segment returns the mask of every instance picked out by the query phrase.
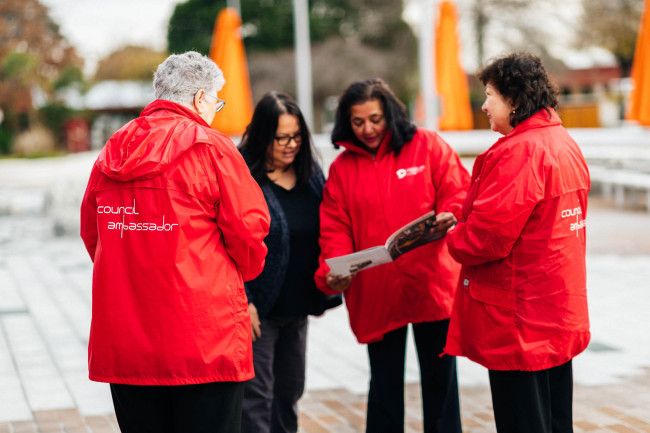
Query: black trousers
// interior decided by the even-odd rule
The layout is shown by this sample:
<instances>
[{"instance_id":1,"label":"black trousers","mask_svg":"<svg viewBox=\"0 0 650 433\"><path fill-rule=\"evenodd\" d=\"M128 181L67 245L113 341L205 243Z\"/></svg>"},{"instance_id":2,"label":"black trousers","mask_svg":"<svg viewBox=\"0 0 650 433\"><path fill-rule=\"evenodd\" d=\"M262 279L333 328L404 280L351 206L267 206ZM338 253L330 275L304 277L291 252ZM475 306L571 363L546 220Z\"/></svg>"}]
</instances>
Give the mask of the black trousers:
<instances>
[{"instance_id":1,"label":"black trousers","mask_svg":"<svg viewBox=\"0 0 650 433\"><path fill-rule=\"evenodd\" d=\"M298 429L298 412L297 403L305 389L306 347L308 324L307 316L300 318L274 319L261 319L261 336L253 344L253 355L255 371L255 378L248 382L245 387L242 420L242 433L296 433Z\"/></svg>"},{"instance_id":2,"label":"black trousers","mask_svg":"<svg viewBox=\"0 0 650 433\"><path fill-rule=\"evenodd\" d=\"M490 383L497 433L573 433L572 410L573 384L572 365L570 360L568 363L549 369L531 372L525 371L489 371Z\"/></svg>"},{"instance_id":3,"label":"black trousers","mask_svg":"<svg viewBox=\"0 0 650 433\"><path fill-rule=\"evenodd\" d=\"M118 423L122 433L240 433L242 403L244 386L244 382L214 382L205 384L174 386L141 386L114 384L110 385L113 402Z\"/></svg>"},{"instance_id":4,"label":"black trousers","mask_svg":"<svg viewBox=\"0 0 650 433\"><path fill-rule=\"evenodd\" d=\"M462 431L461 426L456 364L455 357L439 357L445 344L449 320L412 324L420 369L420 377L423 406L424 433L458 433ZM404 433L404 380L407 327L403 327L385 334L381 341L368 344L371 377L368 398L366 433Z\"/></svg>"}]
</instances>

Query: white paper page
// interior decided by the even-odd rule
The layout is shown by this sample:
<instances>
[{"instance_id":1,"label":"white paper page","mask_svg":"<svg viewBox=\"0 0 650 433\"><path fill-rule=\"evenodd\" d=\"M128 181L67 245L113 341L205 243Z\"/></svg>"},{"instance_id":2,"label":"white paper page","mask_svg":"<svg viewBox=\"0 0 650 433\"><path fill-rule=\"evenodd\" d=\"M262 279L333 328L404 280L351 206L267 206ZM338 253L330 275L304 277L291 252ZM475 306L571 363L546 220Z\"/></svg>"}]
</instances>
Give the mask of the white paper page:
<instances>
[{"instance_id":1,"label":"white paper page","mask_svg":"<svg viewBox=\"0 0 650 433\"><path fill-rule=\"evenodd\" d=\"M375 247L359 251L348 255L327 259L326 262L329 266L332 274L343 276L349 276L353 271L367 269L385 263L391 262L392 260L388 252L384 246Z\"/></svg>"}]
</instances>

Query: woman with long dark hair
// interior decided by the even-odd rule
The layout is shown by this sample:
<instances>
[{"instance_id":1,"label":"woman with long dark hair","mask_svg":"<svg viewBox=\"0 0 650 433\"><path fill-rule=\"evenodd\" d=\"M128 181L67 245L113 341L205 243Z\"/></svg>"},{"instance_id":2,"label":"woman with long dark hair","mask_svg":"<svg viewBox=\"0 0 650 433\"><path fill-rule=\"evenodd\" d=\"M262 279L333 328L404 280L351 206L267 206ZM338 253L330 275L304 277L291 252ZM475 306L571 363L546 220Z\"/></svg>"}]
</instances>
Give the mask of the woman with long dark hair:
<instances>
[{"instance_id":1,"label":"woman with long dark hair","mask_svg":"<svg viewBox=\"0 0 650 433\"><path fill-rule=\"evenodd\" d=\"M297 429L297 403L304 391L306 346L308 315L321 315L326 309L341 304L340 296L326 296L316 289L313 277L318 264L319 248L318 243L319 221L318 213L324 181L323 173L314 157L310 134L301 111L293 99L284 93L270 92L263 96L256 106L252 120L243 136L240 148L254 178L260 186L266 199L271 216L271 227L265 242L269 250L264 269L259 277L246 284L253 335L253 357L256 377L246 385L244 396L242 428L243 433L295 433Z\"/></svg>"},{"instance_id":2,"label":"woman with long dark hair","mask_svg":"<svg viewBox=\"0 0 650 433\"><path fill-rule=\"evenodd\" d=\"M455 357L438 357L444 346L452 303L460 267L448 254L444 235L459 215L469 178L455 151L436 133L415 127L409 119L405 107L381 79L371 79L351 84L340 98L332 138L334 145L346 148L331 165L321 208L321 261L316 276L318 287L326 293L338 293L344 291L352 329L359 342L367 344L371 375L367 409L367 433L398 433L404 431L404 371L407 328L411 324L415 340L420 367L423 408L424 432L461 432ZM394 262L362 271L350 278L332 274L324 259L343 255L381 244L398 228L432 210L437 214L435 229L441 238L400 256Z\"/></svg>"}]
</instances>

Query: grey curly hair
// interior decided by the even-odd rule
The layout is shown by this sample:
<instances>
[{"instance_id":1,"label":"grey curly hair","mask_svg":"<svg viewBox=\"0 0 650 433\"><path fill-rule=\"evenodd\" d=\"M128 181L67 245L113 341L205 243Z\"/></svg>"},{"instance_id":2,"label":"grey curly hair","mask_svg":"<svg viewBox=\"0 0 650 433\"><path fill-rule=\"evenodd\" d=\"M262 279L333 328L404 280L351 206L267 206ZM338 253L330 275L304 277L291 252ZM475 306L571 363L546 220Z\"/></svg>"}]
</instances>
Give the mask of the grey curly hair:
<instances>
[{"instance_id":1,"label":"grey curly hair","mask_svg":"<svg viewBox=\"0 0 650 433\"><path fill-rule=\"evenodd\" d=\"M225 83L225 79L221 70L211 59L195 51L189 51L181 54L172 54L160 64L154 74L153 85L156 98L187 104L191 104L196 92L203 88L209 95L220 91Z\"/></svg>"}]
</instances>

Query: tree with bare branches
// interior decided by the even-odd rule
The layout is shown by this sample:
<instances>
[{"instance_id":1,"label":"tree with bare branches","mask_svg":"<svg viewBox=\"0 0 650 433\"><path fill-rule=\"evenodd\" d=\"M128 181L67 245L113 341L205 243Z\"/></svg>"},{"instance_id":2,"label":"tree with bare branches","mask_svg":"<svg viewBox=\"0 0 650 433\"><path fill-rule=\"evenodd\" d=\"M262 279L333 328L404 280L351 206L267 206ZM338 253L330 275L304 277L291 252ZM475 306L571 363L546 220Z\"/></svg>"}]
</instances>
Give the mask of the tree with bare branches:
<instances>
[{"instance_id":1,"label":"tree with bare branches","mask_svg":"<svg viewBox=\"0 0 650 433\"><path fill-rule=\"evenodd\" d=\"M624 76L629 76L632 63L641 14L643 9L643 0L582 0L583 14L579 24L578 38L577 42L579 47L599 46L608 50L615 56Z\"/></svg>"},{"instance_id":2,"label":"tree with bare branches","mask_svg":"<svg viewBox=\"0 0 650 433\"><path fill-rule=\"evenodd\" d=\"M49 16L47 9L37 0L1 0L0 5L0 105L6 116L6 126L13 130L25 129L29 126L32 109L32 91L36 86L47 93L52 91L55 85L64 74L70 75L70 68L82 68L82 61L74 49L60 33L58 27Z\"/></svg>"},{"instance_id":3,"label":"tree with bare branches","mask_svg":"<svg viewBox=\"0 0 650 433\"><path fill-rule=\"evenodd\" d=\"M510 50L523 49L534 52L546 60L552 59L552 55L549 51L549 42L556 38L557 33L569 30L571 25L568 21L562 7L568 0L467 0L462 3L465 14L471 22L471 27L474 35L476 50L476 62L479 67L484 64L489 57L495 54L494 47Z\"/></svg>"},{"instance_id":4,"label":"tree with bare branches","mask_svg":"<svg viewBox=\"0 0 650 433\"><path fill-rule=\"evenodd\" d=\"M150 48L138 46L125 46L111 53L99 61L95 76L95 80L137 80L150 81L157 66L165 60L167 53L156 51Z\"/></svg>"}]
</instances>

